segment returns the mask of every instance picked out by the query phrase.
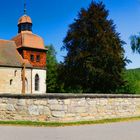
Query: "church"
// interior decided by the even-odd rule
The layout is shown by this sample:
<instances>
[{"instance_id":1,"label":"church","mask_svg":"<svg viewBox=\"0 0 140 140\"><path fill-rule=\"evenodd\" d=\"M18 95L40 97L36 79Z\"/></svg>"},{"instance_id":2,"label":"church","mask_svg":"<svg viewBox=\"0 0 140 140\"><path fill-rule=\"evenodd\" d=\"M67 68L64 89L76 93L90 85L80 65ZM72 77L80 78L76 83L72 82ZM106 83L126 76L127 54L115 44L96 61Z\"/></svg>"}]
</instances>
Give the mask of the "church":
<instances>
[{"instance_id":1,"label":"church","mask_svg":"<svg viewBox=\"0 0 140 140\"><path fill-rule=\"evenodd\" d=\"M26 8L24 11L24 15L18 19L18 34L10 40L6 40L0 39L0 93L2 94L6 93L17 94L42 94L46 93L46 56L47 48L45 48L44 42L42 38L32 32L32 21L30 17L26 14Z\"/></svg>"}]
</instances>

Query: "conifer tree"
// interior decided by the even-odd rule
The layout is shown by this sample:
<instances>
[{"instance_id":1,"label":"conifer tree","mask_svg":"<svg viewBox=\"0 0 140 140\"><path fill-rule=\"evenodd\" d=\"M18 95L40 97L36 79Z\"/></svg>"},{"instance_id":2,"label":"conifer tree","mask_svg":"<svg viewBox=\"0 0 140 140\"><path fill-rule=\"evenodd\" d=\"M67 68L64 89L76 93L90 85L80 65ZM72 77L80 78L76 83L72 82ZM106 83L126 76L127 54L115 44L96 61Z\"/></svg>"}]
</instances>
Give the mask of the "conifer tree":
<instances>
[{"instance_id":1,"label":"conifer tree","mask_svg":"<svg viewBox=\"0 0 140 140\"><path fill-rule=\"evenodd\" d=\"M120 38L119 33L116 32L116 28L112 20L108 19L109 12L105 9L105 5L101 2L98 3L93 0L90 5L87 9L82 8L77 17L74 21L74 23L70 25L66 36L64 40L64 44L63 49L66 49L68 53L63 64L61 65L61 69L59 74L59 78L64 82L64 87L68 92L77 91L88 92L114 92L116 89L121 87L124 83L122 76L122 72L125 66L124 50L122 46L123 46L124 42Z\"/></svg>"}]
</instances>

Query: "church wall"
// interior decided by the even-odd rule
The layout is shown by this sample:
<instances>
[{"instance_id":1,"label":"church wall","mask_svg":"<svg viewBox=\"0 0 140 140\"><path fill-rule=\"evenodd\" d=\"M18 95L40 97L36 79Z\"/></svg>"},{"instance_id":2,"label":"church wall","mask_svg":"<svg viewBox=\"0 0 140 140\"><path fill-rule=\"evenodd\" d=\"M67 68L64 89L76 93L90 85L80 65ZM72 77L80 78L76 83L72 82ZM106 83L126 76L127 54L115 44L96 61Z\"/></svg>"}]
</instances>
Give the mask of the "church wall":
<instances>
[{"instance_id":1,"label":"church wall","mask_svg":"<svg viewBox=\"0 0 140 140\"><path fill-rule=\"evenodd\" d=\"M33 69L32 74L32 87L33 93L42 94L42 93L46 93L46 70L38 69ZM35 91L35 75L38 74L39 78L39 91Z\"/></svg>"},{"instance_id":2,"label":"church wall","mask_svg":"<svg viewBox=\"0 0 140 140\"><path fill-rule=\"evenodd\" d=\"M31 91L31 69L26 69L25 71L25 75L26 79L25 84L26 88L25 86L26 92L27 93L29 93L30 95Z\"/></svg>"},{"instance_id":3,"label":"church wall","mask_svg":"<svg viewBox=\"0 0 140 140\"><path fill-rule=\"evenodd\" d=\"M16 68L4 67L0 67L0 94L3 93L13 93L11 94L15 93L13 94L17 93L21 93L22 89L22 84L21 73L22 69L20 68ZM31 93L31 71L30 69L26 69L26 93Z\"/></svg>"}]
</instances>

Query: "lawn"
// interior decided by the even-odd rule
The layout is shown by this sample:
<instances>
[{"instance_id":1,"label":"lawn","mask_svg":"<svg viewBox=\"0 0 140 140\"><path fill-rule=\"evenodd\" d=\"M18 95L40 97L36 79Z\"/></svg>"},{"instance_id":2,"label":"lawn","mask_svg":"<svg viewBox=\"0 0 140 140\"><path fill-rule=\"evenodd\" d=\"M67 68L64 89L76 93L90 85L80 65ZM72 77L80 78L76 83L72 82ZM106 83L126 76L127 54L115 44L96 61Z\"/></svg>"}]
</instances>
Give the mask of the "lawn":
<instances>
[{"instance_id":1,"label":"lawn","mask_svg":"<svg viewBox=\"0 0 140 140\"><path fill-rule=\"evenodd\" d=\"M28 126L43 127L57 127L72 126L87 125L103 124L109 123L124 122L134 121L138 121L140 120L140 116L138 116L136 117L120 118L107 119L99 120L91 121L87 121L71 122L43 122L27 121L0 121L0 125L7 125L22 126Z\"/></svg>"}]
</instances>

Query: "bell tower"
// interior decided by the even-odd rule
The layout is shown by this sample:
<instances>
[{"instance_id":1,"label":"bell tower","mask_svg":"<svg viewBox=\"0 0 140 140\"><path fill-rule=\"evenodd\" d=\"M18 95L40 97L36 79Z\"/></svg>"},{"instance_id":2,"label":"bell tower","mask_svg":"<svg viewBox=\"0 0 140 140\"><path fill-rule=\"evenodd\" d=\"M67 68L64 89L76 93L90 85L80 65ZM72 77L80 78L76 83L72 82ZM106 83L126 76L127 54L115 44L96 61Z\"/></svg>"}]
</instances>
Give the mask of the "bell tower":
<instances>
[{"instance_id":1,"label":"bell tower","mask_svg":"<svg viewBox=\"0 0 140 140\"><path fill-rule=\"evenodd\" d=\"M32 33L32 21L30 17L28 16L27 15L26 2L25 0L24 3L24 15L19 19L18 24L18 33L21 33L23 31L31 31Z\"/></svg>"},{"instance_id":2,"label":"bell tower","mask_svg":"<svg viewBox=\"0 0 140 140\"><path fill-rule=\"evenodd\" d=\"M30 17L26 15L24 15L19 19L18 26L18 33L21 33L23 31L28 31L32 32L32 21Z\"/></svg>"},{"instance_id":3,"label":"bell tower","mask_svg":"<svg viewBox=\"0 0 140 140\"><path fill-rule=\"evenodd\" d=\"M18 35L12 39L16 43L18 52L20 53L23 58L24 59L28 60L28 62L34 67L32 68L36 68L45 69L46 67L46 53L47 49L45 48L44 41L41 37L37 35L32 32L32 19L27 15L26 4L26 0L24 3L24 12L23 16L20 17L18 21Z\"/></svg>"},{"instance_id":4,"label":"bell tower","mask_svg":"<svg viewBox=\"0 0 140 140\"><path fill-rule=\"evenodd\" d=\"M23 66L23 88L22 92L25 93L25 88L29 82L30 80L31 84L31 93L38 93L38 94L42 93L46 93L46 63L47 55L46 57L47 48L45 48L45 46L43 38L38 35L33 33L32 30L32 19L27 14L26 5L26 1L24 1L24 11L23 15L19 18L17 26L18 26L18 34L14 37L11 39L15 42L16 46L15 46L18 52L24 61ZM29 64L31 67L31 73L27 71L28 69L29 68L25 66L25 64ZM26 74L25 71L25 67L26 69ZM29 75L31 76L28 76Z\"/></svg>"}]
</instances>

